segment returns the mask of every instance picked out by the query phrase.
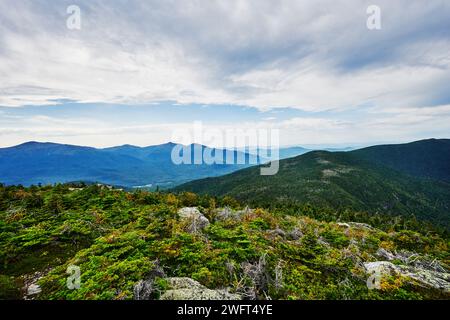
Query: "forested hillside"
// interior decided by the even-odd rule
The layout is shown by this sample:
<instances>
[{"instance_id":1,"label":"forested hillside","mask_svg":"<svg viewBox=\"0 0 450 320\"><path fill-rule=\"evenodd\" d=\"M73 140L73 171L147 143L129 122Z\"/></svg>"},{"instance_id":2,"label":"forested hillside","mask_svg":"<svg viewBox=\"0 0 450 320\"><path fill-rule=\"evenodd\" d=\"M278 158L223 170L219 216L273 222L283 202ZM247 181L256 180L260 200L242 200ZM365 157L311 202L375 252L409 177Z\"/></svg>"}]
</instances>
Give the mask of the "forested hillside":
<instances>
[{"instance_id":1,"label":"forested hillside","mask_svg":"<svg viewBox=\"0 0 450 320\"><path fill-rule=\"evenodd\" d=\"M229 195L245 203L267 207L279 207L298 206L308 203L321 208L361 210L375 214L382 213L397 215L410 216L440 224L446 227L450 227L450 187L449 183L413 177L361 158L351 152L338 152L314 151L297 157L280 161L279 173L272 176L261 176L259 166L238 171L224 176L193 181L180 186L174 190L189 191L217 196Z\"/></svg>"},{"instance_id":2,"label":"forested hillside","mask_svg":"<svg viewBox=\"0 0 450 320\"><path fill-rule=\"evenodd\" d=\"M383 165L412 176L427 178L450 182L450 139L427 139L404 144L380 145L374 146L353 151L351 153L361 158L371 162Z\"/></svg>"}]
</instances>

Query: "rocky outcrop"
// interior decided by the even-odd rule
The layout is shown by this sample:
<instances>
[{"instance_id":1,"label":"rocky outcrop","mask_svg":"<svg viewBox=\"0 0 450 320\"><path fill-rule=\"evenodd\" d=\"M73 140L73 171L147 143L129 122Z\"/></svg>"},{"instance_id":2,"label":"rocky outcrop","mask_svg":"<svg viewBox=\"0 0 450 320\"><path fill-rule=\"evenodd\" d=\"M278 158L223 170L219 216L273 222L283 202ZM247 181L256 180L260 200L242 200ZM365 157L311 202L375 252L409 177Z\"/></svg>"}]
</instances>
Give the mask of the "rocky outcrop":
<instances>
[{"instance_id":1,"label":"rocky outcrop","mask_svg":"<svg viewBox=\"0 0 450 320\"><path fill-rule=\"evenodd\" d=\"M185 208L181 208L178 212L179 217L183 220L185 220L189 221L188 229L187 231L192 233L196 233L201 231L202 230L210 224L209 220L195 207L183 207Z\"/></svg>"},{"instance_id":2,"label":"rocky outcrop","mask_svg":"<svg viewBox=\"0 0 450 320\"><path fill-rule=\"evenodd\" d=\"M387 275L396 276L402 276L408 278L413 282L421 286L442 291L450 294L450 274L445 272L439 272L403 265L396 265L387 261L378 261L374 262L363 263L368 274L373 275L378 275L383 276Z\"/></svg>"},{"instance_id":3,"label":"rocky outcrop","mask_svg":"<svg viewBox=\"0 0 450 320\"><path fill-rule=\"evenodd\" d=\"M198 282L190 278L182 277L175 277L173 278L167 278L165 279L168 283L170 289L165 292L160 296L160 300L240 300L243 298L239 295L230 293L226 290L215 290L209 289L202 285Z\"/></svg>"}]
</instances>

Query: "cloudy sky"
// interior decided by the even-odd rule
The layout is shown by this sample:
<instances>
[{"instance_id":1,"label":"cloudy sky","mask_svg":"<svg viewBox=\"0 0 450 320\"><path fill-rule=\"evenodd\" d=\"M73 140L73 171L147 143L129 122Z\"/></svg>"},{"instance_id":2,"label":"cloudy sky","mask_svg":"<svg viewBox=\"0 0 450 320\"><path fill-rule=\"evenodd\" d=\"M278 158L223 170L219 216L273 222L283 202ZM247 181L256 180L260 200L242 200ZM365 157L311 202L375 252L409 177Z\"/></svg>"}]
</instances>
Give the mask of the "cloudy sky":
<instances>
[{"instance_id":1,"label":"cloudy sky","mask_svg":"<svg viewBox=\"0 0 450 320\"><path fill-rule=\"evenodd\" d=\"M279 129L282 145L345 145L411 141L424 138L450 138L450 0L347 1L203 0L128 1L72 0L0 0L0 146L9 146L31 140L56 142L95 146L107 146L123 144L152 145L172 140L174 128L190 128L195 121L202 121L205 127ZM368 30L368 5L377 5L381 10L381 30ZM72 4L80 7L81 29L69 29L67 8Z\"/></svg>"}]
</instances>

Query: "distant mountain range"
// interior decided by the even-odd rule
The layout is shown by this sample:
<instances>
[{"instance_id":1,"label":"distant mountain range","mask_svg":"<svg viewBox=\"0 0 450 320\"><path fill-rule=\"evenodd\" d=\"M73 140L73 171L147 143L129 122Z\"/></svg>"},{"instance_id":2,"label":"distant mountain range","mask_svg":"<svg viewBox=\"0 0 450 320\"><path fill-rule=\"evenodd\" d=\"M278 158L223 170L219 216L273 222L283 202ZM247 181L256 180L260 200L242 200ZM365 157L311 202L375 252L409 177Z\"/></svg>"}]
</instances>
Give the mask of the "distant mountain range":
<instances>
[{"instance_id":1,"label":"distant mountain range","mask_svg":"<svg viewBox=\"0 0 450 320\"><path fill-rule=\"evenodd\" d=\"M231 151L211 148L193 144L185 147L192 151L191 160L192 164L194 153L197 147L203 155L204 152L213 155L222 153L224 157L231 154L235 159L239 157L245 160L245 164L203 164L199 165L191 164L176 165L172 162L171 153L176 144L172 143L146 147L140 147L128 145L102 149L87 147L49 143L28 142L14 147L0 149L0 183L29 185L34 184L49 184L79 181L92 182L97 182L128 187L153 187L160 186L164 187L173 186L191 180L226 174L259 163L259 159L255 156L237 151Z\"/></svg>"},{"instance_id":2,"label":"distant mountain range","mask_svg":"<svg viewBox=\"0 0 450 320\"><path fill-rule=\"evenodd\" d=\"M278 174L271 176L261 176L259 166L245 169L224 176L193 181L177 187L176 191L187 191L220 196L229 195L251 205L260 205L271 206L307 203L330 208L350 208L364 211L411 215L450 226L450 139L431 139L405 144L375 146L347 152L312 151L297 157L281 160Z\"/></svg>"},{"instance_id":3,"label":"distant mountain range","mask_svg":"<svg viewBox=\"0 0 450 320\"><path fill-rule=\"evenodd\" d=\"M193 156L196 145L203 152L214 154L222 152L225 160L230 154L233 159L245 159L245 164L239 164L191 165L175 165L171 159L171 153L174 147L181 146L173 143L144 147L125 145L101 149L80 146L50 143L28 142L17 146L6 148L0 148L0 183L29 185L34 184L48 184L81 181L88 182L98 182L127 187L142 187L151 189L159 186L164 188L172 187L185 182L202 178L222 175L257 164L267 162L268 158L259 157L258 152L264 151L256 149L248 151L244 149L234 151L212 148L193 144L187 147L191 150ZM289 147L287 148L280 148L279 157L283 159L303 154L312 150L299 147ZM191 163L195 162L192 156Z\"/></svg>"}]
</instances>

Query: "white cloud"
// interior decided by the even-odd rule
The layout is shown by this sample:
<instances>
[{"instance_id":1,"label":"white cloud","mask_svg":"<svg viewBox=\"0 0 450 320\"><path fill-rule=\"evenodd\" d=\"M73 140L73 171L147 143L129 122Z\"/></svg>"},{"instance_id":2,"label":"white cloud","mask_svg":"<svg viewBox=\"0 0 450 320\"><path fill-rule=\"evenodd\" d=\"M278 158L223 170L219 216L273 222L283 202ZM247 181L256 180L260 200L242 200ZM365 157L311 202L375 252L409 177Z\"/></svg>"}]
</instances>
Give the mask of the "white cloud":
<instances>
[{"instance_id":1,"label":"white cloud","mask_svg":"<svg viewBox=\"0 0 450 320\"><path fill-rule=\"evenodd\" d=\"M0 34L2 49L0 53L0 105L48 104L48 100L67 99L82 101L141 103L162 100L173 100L182 103L219 103L244 104L264 109L276 106L289 106L306 110L342 109L370 103L383 107L402 105L418 105L436 98L429 88L450 81L448 53L450 49L449 38L439 34L449 25L446 13L450 12L448 2L434 1L420 7L407 1L391 2L381 0L384 28L376 33L365 29L366 1L354 1L344 4L331 1L304 2L296 1L178 1L120 2L92 1L81 2L82 28L79 32L65 29L65 9L69 2L43 2L5 0L0 8L0 21L5 19ZM432 13L433 22L428 19Z\"/></svg>"},{"instance_id":2,"label":"white cloud","mask_svg":"<svg viewBox=\"0 0 450 320\"><path fill-rule=\"evenodd\" d=\"M429 99L429 87L431 83L439 84L445 82L450 82L450 76L449 71L426 66L416 66L388 67L344 73L337 73L326 66L319 66L311 67L312 63L300 66L292 65L292 71L285 71L278 69L258 70L242 75L238 78L232 79L237 83L255 88L258 92L251 97L240 100L246 104L269 108L273 106L285 106L298 107L304 110L312 111L353 108L362 105L372 104L382 107L419 106Z\"/></svg>"}]
</instances>

